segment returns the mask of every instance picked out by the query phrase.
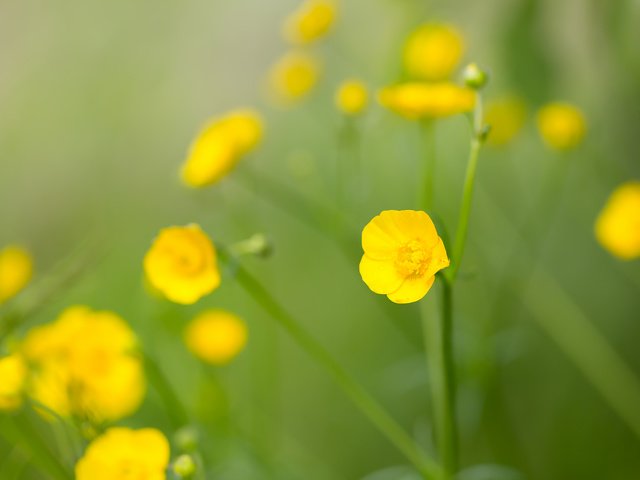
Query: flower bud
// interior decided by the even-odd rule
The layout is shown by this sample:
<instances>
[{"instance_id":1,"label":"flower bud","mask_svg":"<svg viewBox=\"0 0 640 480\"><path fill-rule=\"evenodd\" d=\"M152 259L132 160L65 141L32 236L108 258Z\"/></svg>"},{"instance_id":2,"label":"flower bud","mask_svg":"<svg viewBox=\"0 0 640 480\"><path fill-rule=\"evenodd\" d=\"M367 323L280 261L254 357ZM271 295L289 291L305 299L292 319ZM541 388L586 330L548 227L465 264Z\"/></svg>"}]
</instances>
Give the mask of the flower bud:
<instances>
[{"instance_id":1,"label":"flower bud","mask_svg":"<svg viewBox=\"0 0 640 480\"><path fill-rule=\"evenodd\" d=\"M179 478L186 479L191 478L194 474L196 470L196 465L193 459L190 455L186 454L182 454L175 460L172 467L173 471Z\"/></svg>"},{"instance_id":2,"label":"flower bud","mask_svg":"<svg viewBox=\"0 0 640 480\"><path fill-rule=\"evenodd\" d=\"M483 70L475 63L471 63L466 66L463 72L463 79L466 86L475 90L479 90L483 88L488 82L489 78L487 73Z\"/></svg>"},{"instance_id":3,"label":"flower bud","mask_svg":"<svg viewBox=\"0 0 640 480\"><path fill-rule=\"evenodd\" d=\"M175 434L174 440L179 449L186 452L192 452L198 449L198 433L193 427L189 426L185 426L177 431Z\"/></svg>"}]
</instances>

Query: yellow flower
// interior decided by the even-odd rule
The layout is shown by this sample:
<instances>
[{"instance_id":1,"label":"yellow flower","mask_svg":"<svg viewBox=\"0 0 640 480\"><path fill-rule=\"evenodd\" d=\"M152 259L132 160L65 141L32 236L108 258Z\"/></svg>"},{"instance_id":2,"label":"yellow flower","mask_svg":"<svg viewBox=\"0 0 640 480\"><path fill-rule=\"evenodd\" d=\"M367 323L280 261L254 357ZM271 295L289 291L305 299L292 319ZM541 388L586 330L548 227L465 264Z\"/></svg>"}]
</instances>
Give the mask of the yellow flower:
<instances>
[{"instance_id":1,"label":"yellow flower","mask_svg":"<svg viewBox=\"0 0 640 480\"><path fill-rule=\"evenodd\" d=\"M12 410L18 408L22 402L22 394L27 374L27 368L21 356L17 354L11 354L11 355L0 358L0 410Z\"/></svg>"},{"instance_id":2,"label":"yellow flower","mask_svg":"<svg viewBox=\"0 0 640 480\"><path fill-rule=\"evenodd\" d=\"M210 293L218 287L221 279L217 264L217 256L215 248L211 241L198 225L192 224L182 227L170 227L162 229L144 258L144 270L151 285L162 293L168 299L179 304L193 304L203 296Z\"/></svg>"},{"instance_id":3,"label":"yellow flower","mask_svg":"<svg viewBox=\"0 0 640 480\"><path fill-rule=\"evenodd\" d=\"M76 480L165 480L170 456L170 450L169 443L164 435L158 430L150 428L136 430L120 427L110 428L103 434L93 440L77 463L75 469Z\"/></svg>"},{"instance_id":4,"label":"yellow flower","mask_svg":"<svg viewBox=\"0 0 640 480\"><path fill-rule=\"evenodd\" d=\"M356 115L362 112L366 108L368 97L366 86L361 82L357 80L348 80L343 82L337 91L335 99L336 105L340 111L347 115Z\"/></svg>"},{"instance_id":5,"label":"yellow flower","mask_svg":"<svg viewBox=\"0 0 640 480\"><path fill-rule=\"evenodd\" d=\"M373 292L386 295L391 301L401 304L418 301L428 292L434 282L436 273L449 266L449 260L443 243L429 215L422 211L405 210L401 211L391 210L382 212L366 225L362 233L362 245L364 252L359 268L362 279Z\"/></svg>"},{"instance_id":6,"label":"yellow flower","mask_svg":"<svg viewBox=\"0 0 640 480\"><path fill-rule=\"evenodd\" d=\"M22 344L22 352L32 369L28 392L36 401L62 416L73 416L97 422L119 419L134 412L144 398L145 386L141 359L134 353L137 345L135 336L127 324L116 314L106 311L95 311L83 306L68 307L53 323L33 328Z\"/></svg>"},{"instance_id":7,"label":"yellow flower","mask_svg":"<svg viewBox=\"0 0 640 480\"><path fill-rule=\"evenodd\" d=\"M263 129L261 118L257 112L247 109L239 109L220 117L212 119L207 123L193 142L181 171L183 182L192 187L201 187L209 185L219 180L232 170L241 158L256 147L262 136Z\"/></svg>"},{"instance_id":8,"label":"yellow flower","mask_svg":"<svg viewBox=\"0 0 640 480\"><path fill-rule=\"evenodd\" d=\"M185 342L190 351L199 358L209 363L216 364L223 364L228 362L238 354L244 347L247 341L247 328L243 321L232 313L220 310L210 310L202 313L190 322L185 332Z\"/></svg>"},{"instance_id":9,"label":"yellow flower","mask_svg":"<svg viewBox=\"0 0 640 480\"><path fill-rule=\"evenodd\" d=\"M458 65L464 52L464 41L462 35L451 25L430 23L421 26L410 35L405 46L404 55L405 66L411 75L431 81L439 81L449 78Z\"/></svg>"},{"instance_id":10,"label":"yellow flower","mask_svg":"<svg viewBox=\"0 0 640 480\"><path fill-rule=\"evenodd\" d=\"M335 21L336 15L336 6L334 1L324 0L305 0L302 5L287 18L284 25L284 35L287 40L295 44L309 44L322 37L329 31Z\"/></svg>"},{"instance_id":11,"label":"yellow flower","mask_svg":"<svg viewBox=\"0 0 640 480\"><path fill-rule=\"evenodd\" d=\"M526 107L524 102L520 97L512 95L508 95L492 101L487 104L485 116L485 124L489 124L491 129L486 143L496 146L503 146L509 143L519 132L523 126L526 118Z\"/></svg>"},{"instance_id":12,"label":"yellow flower","mask_svg":"<svg viewBox=\"0 0 640 480\"><path fill-rule=\"evenodd\" d=\"M471 89L446 82L432 84L428 83L412 82L384 88L379 92L379 100L382 105L408 119L439 118L470 111L475 107L475 92Z\"/></svg>"},{"instance_id":13,"label":"yellow flower","mask_svg":"<svg viewBox=\"0 0 640 480\"><path fill-rule=\"evenodd\" d=\"M629 260L640 257L640 182L633 181L622 184L612 193L597 219L595 226L596 237L601 245L614 255L624 260Z\"/></svg>"},{"instance_id":14,"label":"yellow flower","mask_svg":"<svg viewBox=\"0 0 640 480\"><path fill-rule=\"evenodd\" d=\"M4 302L15 295L24 288L31 278L33 271L33 261L31 255L22 247L10 245L0 250L0 305Z\"/></svg>"},{"instance_id":15,"label":"yellow flower","mask_svg":"<svg viewBox=\"0 0 640 480\"><path fill-rule=\"evenodd\" d=\"M545 143L550 147L559 150L567 150L576 147L582 140L586 132L586 122L583 114L578 108L570 104L566 103L555 102L547 104L539 110L537 117L538 130Z\"/></svg>"},{"instance_id":16,"label":"yellow flower","mask_svg":"<svg viewBox=\"0 0 640 480\"><path fill-rule=\"evenodd\" d=\"M271 90L276 100L285 103L291 103L300 100L310 92L316 84L318 79L320 68L316 59L309 54L301 51L293 51L286 54L275 63L270 72L269 81Z\"/></svg>"}]
</instances>

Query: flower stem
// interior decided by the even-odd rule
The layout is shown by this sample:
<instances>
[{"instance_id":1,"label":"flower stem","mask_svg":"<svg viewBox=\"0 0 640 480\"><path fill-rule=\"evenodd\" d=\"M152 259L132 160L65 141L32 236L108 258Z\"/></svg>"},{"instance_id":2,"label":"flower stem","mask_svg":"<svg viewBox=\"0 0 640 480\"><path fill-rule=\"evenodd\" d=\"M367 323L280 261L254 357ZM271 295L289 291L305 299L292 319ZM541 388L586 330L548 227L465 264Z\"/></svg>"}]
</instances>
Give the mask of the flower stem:
<instances>
[{"instance_id":1,"label":"flower stem","mask_svg":"<svg viewBox=\"0 0 640 480\"><path fill-rule=\"evenodd\" d=\"M422 319L430 381L430 386L433 404L436 439L442 469L438 480L449 480L453 478L457 468L457 449L455 407L455 388L452 331L452 290L451 285L444 277L440 277L442 281L440 288L442 296L439 315L427 310L428 300L422 302Z\"/></svg>"},{"instance_id":2,"label":"flower stem","mask_svg":"<svg viewBox=\"0 0 640 480\"><path fill-rule=\"evenodd\" d=\"M473 194L474 185L480 149L483 143L485 134L482 123L482 101L480 92L476 92L476 104L474 112L473 123L474 132L472 136L460 210L453 250L451 265L446 274L449 281L452 285L454 284L464 252L466 241Z\"/></svg>"},{"instance_id":3,"label":"flower stem","mask_svg":"<svg viewBox=\"0 0 640 480\"><path fill-rule=\"evenodd\" d=\"M433 207L434 185L434 180L436 165L435 130L435 125L434 121L428 120L422 123L426 154L424 162L422 185L422 195L420 201L420 208L425 211L431 211Z\"/></svg>"},{"instance_id":4,"label":"flower stem","mask_svg":"<svg viewBox=\"0 0 640 480\"><path fill-rule=\"evenodd\" d=\"M441 469L435 461L428 456L417 446L413 440L383 408L380 404L355 381L331 355L294 317L289 314L261 283L242 267L238 265L236 269L236 279L249 295L283 327L306 353L310 356L331 375L336 383L356 406L388 439L422 473L425 478L438 478ZM225 258L222 251L220 256Z\"/></svg>"}]
</instances>

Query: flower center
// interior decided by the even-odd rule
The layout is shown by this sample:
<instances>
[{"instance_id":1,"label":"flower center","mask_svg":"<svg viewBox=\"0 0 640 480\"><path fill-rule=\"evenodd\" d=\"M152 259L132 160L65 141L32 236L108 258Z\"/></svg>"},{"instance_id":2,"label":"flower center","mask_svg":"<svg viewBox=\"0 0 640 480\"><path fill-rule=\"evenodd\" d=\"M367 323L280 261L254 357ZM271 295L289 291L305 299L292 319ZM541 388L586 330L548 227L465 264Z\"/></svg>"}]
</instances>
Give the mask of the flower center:
<instances>
[{"instance_id":1,"label":"flower center","mask_svg":"<svg viewBox=\"0 0 640 480\"><path fill-rule=\"evenodd\" d=\"M424 243L419 238L408 242L399 248L394 264L397 271L402 277L419 276L424 274L431 260L431 253Z\"/></svg>"}]
</instances>

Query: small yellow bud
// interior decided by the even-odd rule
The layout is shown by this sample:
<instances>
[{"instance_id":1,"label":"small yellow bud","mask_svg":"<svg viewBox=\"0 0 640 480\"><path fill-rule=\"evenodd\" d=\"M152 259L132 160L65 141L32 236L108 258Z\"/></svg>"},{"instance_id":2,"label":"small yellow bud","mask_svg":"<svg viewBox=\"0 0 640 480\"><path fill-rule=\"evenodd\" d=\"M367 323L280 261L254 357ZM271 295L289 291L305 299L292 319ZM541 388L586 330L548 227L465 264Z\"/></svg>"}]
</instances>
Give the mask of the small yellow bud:
<instances>
[{"instance_id":1,"label":"small yellow bud","mask_svg":"<svg viewBox=\"0 0 640 480\"><path fill-rule=\"evenodd\" d=\"M288 104L293 103L302 99L313 89L317 82L320 71L320 67L318 62L314 57L307 53L302 51L293 51L286 54L275 63L270 72L269 77L269 85L271 93L276 101L281 103Z\"/></svg>"},{"instance_id":2,"label":"small yellow bud","mask_svg":"<svg viewBox=\"0 0 640 480\"><path fill-rule=\"evenodd\" d=\"M189 454L183 454L178 456L174 462L172 468L175 474L181 478L187 479L192 477L196 471L196 465L193 459Z\"/></svg>"},{"instance_id":3,"label":"small yellow bud","mask_svg":"<svg viewBox=\"0 0 640 480\"><path fill-rule=\"evenodd\" d=\"M583 113L576 107L568 103L555 102L546 105L539 110L537 117L537 122L539 133L546 144L553 149L562 150L568 150L574 148L580 144L586 133L586 122Z\"/></svg>"},{"instance_id":4,"label":"small yellow bud","mask_svg":"<svg viewBox=\"0 0 640 480\"><path fill-rule=\"evenodd\" d=\"M247 341L247 328L244 322L234 314L221 310L209 310L200 314L190 322L185 331L185 342L188 348L195 356L208 363L219 365L227 363L231 360L244 348Z\"/></svg>"},{"instance_id":5,"label":"small yellow bud","mask_svg":"<svg viewBox=\"0 0 640 480\"><path fill-rule=\"evenodd\" d=\"M302 3L300 7L287 18L284 25L284 36L291 43L300 45L312 43L327 34L333 25L335 21L337 11L335 3L330 0L307 0Z\"/></svg>"},{"instance_id":6,"label":"small yellow bud","mask_svg":"<svg viewBox=\"0 0 640 480\"><path fill-rule=\"evenodd\" d=\"M336 93L335 102L338 109L346 115L356 115L360 113L366 108L368 99L368 93L365 85L361 82L357 80L347 80L341 84Z\"/></svg>"},{"instance_id":7,"label":"small yellow bud","mask_svg":"<svg viewBox=\"0 0 640 480\"><path fill-rule=\"evenodd\" d=\"M483 70L475 63L471 63L466 66L463 72L463 76L464 82L466 86L475 90L479 90L483 88L488 82L489 78L487 73Z\"/></svg>"}]
</instances>

